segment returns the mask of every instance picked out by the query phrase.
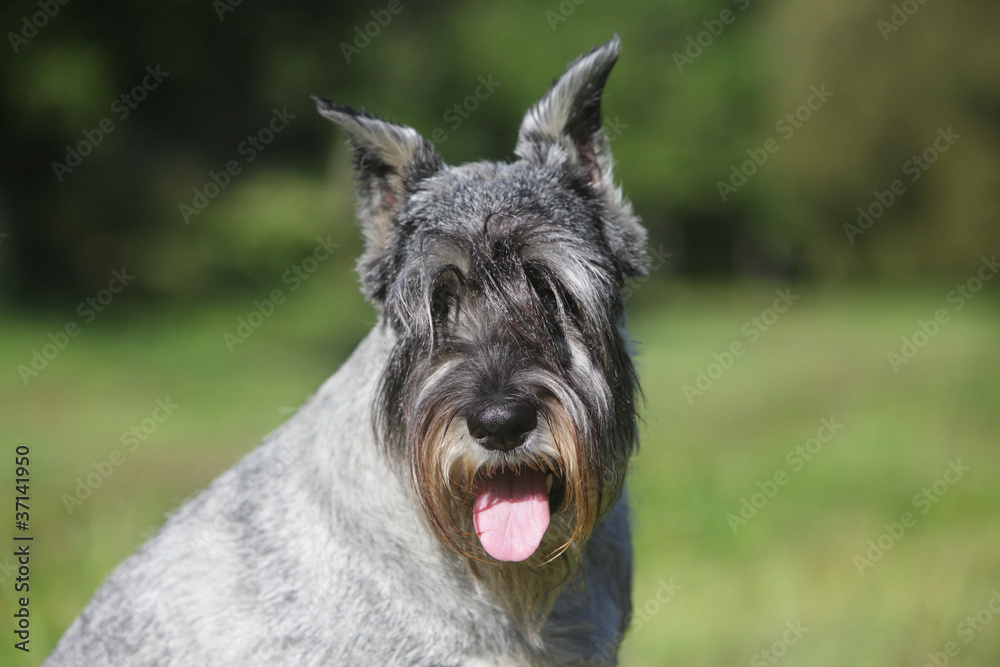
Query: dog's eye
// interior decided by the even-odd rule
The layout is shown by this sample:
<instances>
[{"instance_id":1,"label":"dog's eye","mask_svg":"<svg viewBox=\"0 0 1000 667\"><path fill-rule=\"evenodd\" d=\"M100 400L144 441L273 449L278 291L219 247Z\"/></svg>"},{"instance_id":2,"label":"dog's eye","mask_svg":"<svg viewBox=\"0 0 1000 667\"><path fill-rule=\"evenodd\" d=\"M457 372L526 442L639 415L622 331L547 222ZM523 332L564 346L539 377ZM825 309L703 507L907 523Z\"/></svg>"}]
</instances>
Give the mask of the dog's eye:
<instances>
[{"instance_id":1,"label":"dog's eye","mask_svg":"<svg viewBox=\"0 0 1000 667\"><path fill-rule=\"evenodd\" d=\"M436 324L443 324L447 322L450 316L458 306L458 297L462 282L461 274L454 267L448 266L438 276L431 295L431 314Z\"/></svg>"},{"instance_id":2,"label":"dog's eye","mask_svg":"<svg viewBox=\"0 0 1000 667\"><path fill-rule=\"evenodd\" d=\"M559 300L553 290L551 285L537 269L526 268L526 277L531 287L548 313L554 316L558 316L559 312Z\"/></svg>"},{"instance_id":3,"label":"dog's eye","mask_svg":"<svg viewBox=\"0 0 1000 667\"><path fill-rule=\"evenodd\" d=\"M550 314L556 315L559 311L559 302L555 294L547 283L543 283L536 286L535 289L543 305Z\"/></svg>"},{"instance_id":4,"label":"dog's eye","mask_svg":"<svg viewBox=\"0 0 1000 667\"><path fill-rule=\"evenodd\" d=\"M451 310L454 298L454 294L449 286L444 284L439 284L434 289L431 300L431 312L435 322L440 323L446 321Z\"/></svg>"}]
</instances>

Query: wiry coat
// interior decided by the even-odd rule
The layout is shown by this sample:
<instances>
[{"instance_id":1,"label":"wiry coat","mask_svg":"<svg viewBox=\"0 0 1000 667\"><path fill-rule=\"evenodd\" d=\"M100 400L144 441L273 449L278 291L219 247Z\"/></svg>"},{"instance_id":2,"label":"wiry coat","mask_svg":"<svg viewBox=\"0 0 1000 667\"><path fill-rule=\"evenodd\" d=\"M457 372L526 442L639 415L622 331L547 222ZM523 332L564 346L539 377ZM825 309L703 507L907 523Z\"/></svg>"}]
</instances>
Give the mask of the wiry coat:
<instances>
[{"instance_id":1,"label":"wiry coat","mask_svg":"<svg viewBox=\"0 0 1000 667\"><path fill-rule=\"evenodd\" d=\"M359 176L359 212L368 242L359 266L363 292L383 311L378 323L347 361L288 423L169 520L159 533L116 570L70 629L46 664L50 667L108 665L532 665L613 664L630 615L632 555L623 482L635 440L634 394L637 387L623 328L622 285L645 268L645 233L612 180L610 153L600 125L600 94L618 52L617 38L581 58L524 119L513 165L479 163L450 168L416 131L321 100L320 111L348 130ZM553 431L564 413L578 432L557 448L540 435L523 448L525 457L536 455L569 485L567 502L553 501L553 522L538 554L523 563L493 563L469 541L468 518L445 521L435 511L463 512L461 503L450 505L423 487L437 461L474 459L484 465L515 465L514 455L476 453L464 433L421 451L421 419L433 426L439 409L462 410L489 384L538 387ZM442 465L441 485L453 484L450 463ZM454 429L451 417L439 430Z\"/></svg>"}]
</instances>

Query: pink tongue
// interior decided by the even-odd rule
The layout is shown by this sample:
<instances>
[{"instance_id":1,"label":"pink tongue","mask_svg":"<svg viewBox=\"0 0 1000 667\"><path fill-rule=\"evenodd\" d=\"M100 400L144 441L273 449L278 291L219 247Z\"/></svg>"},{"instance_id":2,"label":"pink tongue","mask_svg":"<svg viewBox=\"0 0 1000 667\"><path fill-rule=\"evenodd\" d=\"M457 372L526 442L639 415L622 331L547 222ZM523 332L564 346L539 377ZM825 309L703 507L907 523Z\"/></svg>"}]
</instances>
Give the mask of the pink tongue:
<instances>
[{"instance_id":1,"label":"pink tongue","mask_svg":"<svg viewBox=\"0 0 1000 667\"><path fill-rule=\"evenodd\" d=\"M540 543L550 521L546 474L529 468L517 473L506 471L483 481L477 491L474 506L474 523L478 536L485 551L494 558L501 561L523 561L533 554Z\"/></svg>"}]
</instances>

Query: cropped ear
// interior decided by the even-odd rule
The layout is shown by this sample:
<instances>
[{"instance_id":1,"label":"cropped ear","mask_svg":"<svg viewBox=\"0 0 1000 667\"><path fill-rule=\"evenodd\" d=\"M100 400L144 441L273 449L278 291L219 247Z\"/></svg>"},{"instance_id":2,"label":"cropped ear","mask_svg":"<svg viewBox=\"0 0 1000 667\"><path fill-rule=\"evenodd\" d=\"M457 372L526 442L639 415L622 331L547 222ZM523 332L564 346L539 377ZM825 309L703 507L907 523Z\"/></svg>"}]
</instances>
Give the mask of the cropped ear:
<instances>
[{"instance_id":1,"label":"cropped ear","mask_svg":"<svg viewBox=\"0 0 1000 667\"><path fill-rule=\"evenodd\" d=\"M366 240L366 248L357 265L365 297L380 303L384 298L389 270L389 253L400 209L417 188L420 181L440 171L444 165L431 143L412 128L396 124L323 98L314 97L319 112L345 130L354 149L353 162L357 180L357 212Z\"/></svg>"},{"instance_id":2,"label":"cropped ear","mask_svg":"<svg viewBox=\"0 0 1000 667\"><path fill-rule=\"evenodd\" d=\"M561 78L554 82L547 94L526 113L521 125L515 152L518 157L543 163L551 159L553 146L560 149L572 167L584 175L590 187L606 204L610 217L604 222L602 231L625 276L644 274L647 269L646 232L613 180L613 161L609 140L602 128L601 102L604 86L620 52L620 39L615 35L611 40L576 59Z\"/></svg>"}]
</instances>

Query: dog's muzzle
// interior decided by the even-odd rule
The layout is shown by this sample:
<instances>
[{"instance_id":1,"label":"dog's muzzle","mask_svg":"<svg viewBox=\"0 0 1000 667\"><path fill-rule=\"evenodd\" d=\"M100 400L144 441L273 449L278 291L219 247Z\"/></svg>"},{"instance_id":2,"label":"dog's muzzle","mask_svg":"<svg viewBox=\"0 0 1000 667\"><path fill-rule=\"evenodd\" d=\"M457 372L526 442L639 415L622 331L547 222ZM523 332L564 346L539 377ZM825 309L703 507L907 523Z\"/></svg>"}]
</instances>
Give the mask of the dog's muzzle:
<instances>
[{"instance_id":1,"label":"dog's muzzle","mask_svg":"<svg viewBox=\"0 0 1000 667\"><path fill-rule=\"evenodd\" d=\"M524 561L536 551L550 523L549 476L547 472L523 466L506 466L479 480L475 490L473 516L476 532L485 551L499 561ZM523 445L538 425L537 409L529 402L521 399L509 399L488 404L472 411L467 418L467 426L470 434L482 448L508 454Z\"/></svg>"}]
</instances>

